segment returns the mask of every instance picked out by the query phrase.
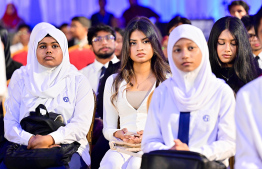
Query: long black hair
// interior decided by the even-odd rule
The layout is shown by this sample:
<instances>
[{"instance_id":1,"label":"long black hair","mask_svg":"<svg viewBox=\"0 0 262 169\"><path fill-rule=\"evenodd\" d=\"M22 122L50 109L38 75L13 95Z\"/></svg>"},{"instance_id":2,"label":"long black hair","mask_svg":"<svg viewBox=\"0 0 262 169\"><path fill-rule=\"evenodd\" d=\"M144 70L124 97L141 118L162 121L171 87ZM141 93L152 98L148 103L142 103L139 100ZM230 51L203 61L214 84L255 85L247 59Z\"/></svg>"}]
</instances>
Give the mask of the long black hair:
<instances>
[{"instance_id":1,"label":"long black hair","mask_svg":"<svg viewBox=\"0 0 262 169\"><path fill-rule=\"evenodd\" d=\"M213 25L209 38L208 42L210 62L213 73L217 76L221 73L221 69L224 65L220 60L218 56L217 49L217 47L218 39L221 33L222 32L227 29L232 35L236 41L237 50L236 52L236 56L233 62L233 65L234 71L238 78L245 84L259 76L260 70L257 64L255 64L254 59L247 32L243 24L239 18L227 16L220 19Z\"/></svg>"},{"instance_id":2,"label":"long black hair","mask_svg":"<svg viewBox=\"0 0 262 169\"><path fill-rule=\"evenodd\" d=\"M153 52L153 56L151 60L151 69L155 76L157 81L157 85L161 82L163 82L166 78L167 73L170 73L170 69L168 65L165 61L165 57L161 48L160 37L158 29L155 26L148 18L144 17L136 17L129 22L125 30L125 32L123 38L123 44L121 56L122 56L121 61L121 67L119 71L119 72L114 80L112 87L113 87L115 93L113 94L111 98L111 102L113 103L118 93L118 89L121 82L124 80L129 84L131 83L131 79L135 77L133 66L133 61L130 57L130 37L133 32L137 30L138 30L144 33L149 40L152 46Z\"/></svg>"}]
</instances>

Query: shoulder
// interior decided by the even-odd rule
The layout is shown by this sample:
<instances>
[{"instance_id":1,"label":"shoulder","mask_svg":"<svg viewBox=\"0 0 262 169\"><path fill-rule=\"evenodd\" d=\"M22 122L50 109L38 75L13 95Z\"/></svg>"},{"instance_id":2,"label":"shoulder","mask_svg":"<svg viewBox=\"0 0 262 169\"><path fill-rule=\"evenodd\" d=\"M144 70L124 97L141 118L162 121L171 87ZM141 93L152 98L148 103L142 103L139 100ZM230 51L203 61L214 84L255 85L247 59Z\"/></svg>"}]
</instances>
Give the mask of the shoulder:
<instances>
[{"instance_id":1,"label":"shoulder","mask_svg":"<svg viewBox=\"0 0 262 169\"><path fill-rule=\"evenodd\" d=\"M20 68L15 70L11 78L9 85L10 88L14 88L15 87L24 85L24 80L27 75L26 68L27 67L23 66Z\"/></svg>"},{"instance_id":2,"label":"shoulder","mask_svg":"<svg viewBox=\"0 0 262 169\"><path fill-rule=\"evenodd\" d=\"M155 95L159 96L160 97L166 95L167 92L168 94L168 88L170 81L170 79L167 79L163 82L155 89L154 94Z\"/></svg>"},{"instance_id":3,"label":"shoulder","mask_svg":"<svg viewBox=\"0 0 262 169\"><path fill-rule=\"evenodd\" d=\"M114 80L118 74L119 73L116 73L111 75L107 78L106 82L106 86L112 86L112 85L114 81Z\"/></svg>"},{"instance_id":4,"label":"shoulder","mask_svg":"<svg viewBox=\"0 0 262 169\"><path fill-rule=\"evenodd\" d=\"M244 95L249 97L256 98L260 96L262 91L262 77L260 77L248 83L240 89L238 93L237 94L237 98Z\"/></svg>"},{"instance_id":5,"label":"shoulder","mask_svg":"<svg viewBox=\"0 0 262 169\"><path fill-rule=\"evenodd\" d=\"M94 65L94 63L93 63L89 64L89 65L85 67L78 71L81 73L86 73L93 69Z\"/></svg>"}]
</instances>

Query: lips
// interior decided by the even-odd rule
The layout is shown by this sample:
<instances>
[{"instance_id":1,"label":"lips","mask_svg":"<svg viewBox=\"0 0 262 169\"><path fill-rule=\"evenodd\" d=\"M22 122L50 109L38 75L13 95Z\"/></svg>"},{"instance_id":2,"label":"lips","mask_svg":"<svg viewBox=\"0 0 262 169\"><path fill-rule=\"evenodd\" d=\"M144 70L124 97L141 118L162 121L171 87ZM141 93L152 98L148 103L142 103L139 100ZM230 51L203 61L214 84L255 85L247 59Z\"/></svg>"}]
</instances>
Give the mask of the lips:
<instances>
[{"instance_id":1,"label":"lips","mask_svg":"<svg viewBox=\"0 0 262 169\"><path fill-rule=\"evenodd\" d=\"M139 53L135 56L142 57L146 55L147 54L143 53Z\"/></svg>"},{"instance_id":2,"label":"lips","mask_svg":"<svg viewBox=\"0 0 262 169\"><path fill-rule=\"evenodd\" d=\"M232 55L225 54L221 55L225 58L230 58L231 56Z\"/></svg>"},{"instance_id":3,"label":"lips","mask_svg":"<svg viewBox=\"0 0 262 169\"><path fill-rule=\"evenodd\" d=\"M258 44L254 44L255 47L259 47L260 46L259 42Z\"/></svg>"},{"instance_id":4,"label":"lips","mask_svg":"<svg viewBox=\"0 0 262 169\"><path fill-rule=\"evenodd\" d=\"M111 49L107 47L102 48L99 50L103 51L107 51Z\"/></svg>"},{"instance_id":5,"label":"lips","mask_svg":"<svg viewBox=\"0 0 262 169\"><path fill-rule=\"evenodd\" d=\"M192 62L183 62L182 65L184 66L188 66L192 64Z\"/></svg>"},{"instance_id":6,"label":"lips","mask_svg":"<svg viewBox=\"0 0 262 169\"><path fill-rule=\"evenodd\" d=\"M43 58L46 60L50 60L55 59L51 56L48 55Z\"/></svg>"}]
</instances>

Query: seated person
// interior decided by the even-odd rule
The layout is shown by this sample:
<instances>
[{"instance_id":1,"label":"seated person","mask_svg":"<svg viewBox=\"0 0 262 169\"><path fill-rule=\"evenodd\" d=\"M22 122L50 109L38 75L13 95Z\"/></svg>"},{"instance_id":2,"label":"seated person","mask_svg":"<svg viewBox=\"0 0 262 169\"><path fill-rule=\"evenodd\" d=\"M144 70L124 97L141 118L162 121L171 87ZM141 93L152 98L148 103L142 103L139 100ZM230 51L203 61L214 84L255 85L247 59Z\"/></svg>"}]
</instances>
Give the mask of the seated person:
<instances>
[{"instance_id":1,"label":"seated person","mask_svg":"<svg viewBox=\"0 0 262 169\"><path fill-rule=\"evenodd\" d=\"M249 40L252 50L253 55L255 59L255 62L257 62L259 66L260 70L262 67L262 46L255 32L254 25L255 16L251 15L253 16L249 15L251 16L245 16L241 18L241 20L243 23L246 29L249 36Z\"/></svg>"},{"instance_id":2,"label":"seated person","mask_svg":"<svg viewBox=\"0 0 262 169\"><path fill-rule=\"evenodd\" d=\"M235 100L233 92L229 86L222 80L215 77L211 70L209 59L209 54L207 44L204 36L201 30L191 25L180 25L171 32L168 44L168 58L172 73L172 77L163 82L154 92L150 105L142 142L142 151L146 153L156 150L177 150L192 151L200 153L204 155L210 160L222 161L228 167L228 158L235 155L235 129L234 116Z\"/></svg>"},{"instance_id":3,"label":"seated person","mask_svg":"<svg viewBox=\"0 0 262 169\"><path fill-rule=\"evenodd\" d=\"M157 30L153 23L148 19L144 17L138 17L131 20L125 30L126 32L124 36L120 71L116 74L109 76L106 82L104 93L104 98L103 125L104 123L103 134L108 141L112 141L116 139L119 139L129 143L141 143L144 128L147 117L147 101L148 97L158 85L166 79L166 76L169 71L169 68L167 64L164 60L164 55L162 51ZM100 169L124 169L122 168L136 169L140 168L141 161L141 157L136 157L110 149L107 151L100 164ZM128 132L134 133L138 137L134 137L131 135L124 135ZM120 123L120 128L118 128L118 118Z\"/></svg>"},{"instance_id":4,"label":"seated person","mask_svg":"<svg viewBox=\"0 0 262 169\"><path fill-rule=\"evenodd\" d=\"M39 23L33 30L30 38L27 65L15 71L11 79L8 89L8 96L5 103L5 107L7 111L4 119L5 137L8 141L28 146L28 149L49 148L59 144L66 144L76 141L81 144L77 152L72 157L68 167L78 169L90 165L89 146L86 137L91 124L94 106L94 99L92 89L88 81L75 67L70 64L69 59L67 40L64 34L53 26L47 23ZM21 127L20 122L24 117L28 116L30 111L34 111L39 104L44 104L48 111L54 112L62 115L65 122L65 127L61 127L57 130L47 135L34 135L25 131ZM6 166L1 162L0 169Z\"/></svg>"}]
</instances>

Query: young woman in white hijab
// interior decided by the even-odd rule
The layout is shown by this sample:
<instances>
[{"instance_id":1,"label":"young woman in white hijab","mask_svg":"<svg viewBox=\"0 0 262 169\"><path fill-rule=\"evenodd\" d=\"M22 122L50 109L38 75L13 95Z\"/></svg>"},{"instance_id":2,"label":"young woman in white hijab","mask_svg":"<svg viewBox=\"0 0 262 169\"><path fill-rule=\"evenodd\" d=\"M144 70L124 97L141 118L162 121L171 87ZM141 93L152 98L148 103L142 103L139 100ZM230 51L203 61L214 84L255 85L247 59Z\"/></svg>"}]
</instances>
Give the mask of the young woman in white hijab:
<instances>
[{"instance_id":1,"label":"young woman in white hijab","mask_svg":"<svg viewBox=\"0 0 262 169\"><path fill-rule=\"evenodd\" d=\"M53 26L47 23L39 23L33 30L30 38L28 55L27 60L27 65L17 70L13 75L8 88L8 97L5 102L6 114L4 118L5 132L6 139L12 142L24 145L28 145L28 149L41 148L48 148L60 144L71 143L75 141L79 142L81 145L78 150L73 156L69 164L69 168L79 168L86 167L90 164L89 147L86 137L91 124L94 106L94 99L91 87L87 79L81 74L77 70L69 61L68 47L67 40L64 34ZM20 122L24 117L28 116L30 111L34 111L39 104L44 104L48 110L62 115L66 126L60 128L56 131L44 136L38 135L34 136L21 128Z\"/></svg>"},{"instance_id":2,"label":"young woman in white hijab","mask_svg":"<svg viewBox=\"0 0 262 169\"><path fill-rule=\"evenodd\" d=\"M163 82L154 92L150 106L142 143L142 150L146 153L155 150L181 150L198 152L204 155L210 160L217 160L222 161L228 167L228 158L235 154L235 134L234 111L235 101L233 92L230 87L221 80L216 78L212 73L209 61L209 56L207 44L204 36L201 30L191 25L181 25L173 30L169 37L168 46L168 58L172 73L172 77Z\"/></svg>"}]
</instances>

